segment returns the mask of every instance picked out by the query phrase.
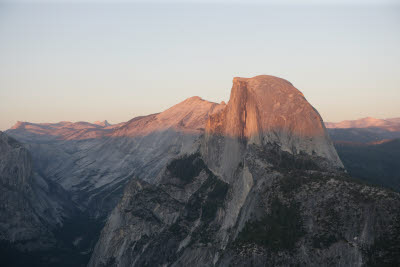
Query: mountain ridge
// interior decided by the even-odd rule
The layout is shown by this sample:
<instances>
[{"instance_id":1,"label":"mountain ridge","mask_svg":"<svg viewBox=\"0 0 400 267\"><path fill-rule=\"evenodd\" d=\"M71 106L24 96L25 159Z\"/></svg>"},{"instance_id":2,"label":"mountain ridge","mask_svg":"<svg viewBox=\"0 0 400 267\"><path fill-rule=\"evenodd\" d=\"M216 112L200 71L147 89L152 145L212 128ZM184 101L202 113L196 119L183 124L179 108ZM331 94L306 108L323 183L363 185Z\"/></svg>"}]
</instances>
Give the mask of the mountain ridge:
<instances>
[{"instance_id":1,"label":"mountain ridge","mask_svg":"<svg viewBox=\"0 0 400 267\"><path fill-rule=\"evenodd\" d=\"M162 112L145 116L136 117L127 122L104 127L90 123L72 123L68 122L36 124L28 123L19 123L16 128L5 131L10 135L26 144L32 153L36 166L43 171L46 175L59 184L72 194L74 200L84 210L90 206L89 210L98 216L106 216L118 200L127 181L134 176L150 181L157 179L158 174L171 158L182 153L188 153L193 150L192 146L196 139L203 133L208 115L218 110L222 105L204 100L199 97L191 97Z\"/></svg>"},{"instance_id":2,"label":"mountain ridge","mask_svg":"<svg viewBox=\"0 0 400 267\"><path fill-rule=\"evenodd\" d=\"M335 122L326 122L325 124L327 128L335 129L336 128L345 128L343 129L350 128L380 128L385 129L389 131L400 131L400 118L376 119L378 118L368 117L364 117L366 118L362 118L354 120L346 120L339 122L333 123Z\"/></svg>"},{"instance_id":3,"label":"mountain ridge","mask_svg":"<svg viewBox=\"0 0 400 267\"><path fill-rule=\"evenodd\" d=\"M122 199L109 216L88 266L250 266L262 266L266 265L287 266L297 264L304 266L320 266L324 264L357 266L383 262L394 263L398 261L395 254L389 254L398 249L400 222L398 212L400 197L397 193L357 183L345 173L320 118L310 105L305 106L311 113L310 119L314 120L322 133L322 139L291 135L290 129L296 129L297 125L284 124L280 131L268 131L260 121L257 101L264 98L251 94L263 88L261 80L270 80L270 76L255 78L257 89L245 83L250 80L235 79L232 87L231 98L225 108L209 116L205 132L192 153L183 154L171 159L154 184L138 179L132 179L126 187ZM303 144L325 142L327 149L335 152L336 157L301 149ZM296 116L297 109L290 109L290 101L281 108ZM377 217L384 221L380 224L370 219ZM282 125L272 120L272 125ZM384 260L378 255L388 255ZM379 246L382 242L389 245ZM285 86L292 86L285 82Z\"/></svg>"},{"instance_id":4,"label":"mountain ridge","mask_svg":"<svg viewBox=\"0 0 400 267\"><path fill-rule=\"evenodd\" d=\"M229 102L218 104L195 97L189 98L162 112L134 118L127 122L105 127L94 124L61 122L57 125L27 125L6 132L23 142L32 155L34 168L53 182L62 186L70 195L73 202L85 215L85 221L100 225L106 221L88 266L172 265L177 266L231 265L261 265L266 262L277 265L289 265L297 262L309 266L319 266L325 262L340 264L350 263L355 266L381 260L379 256L397 249L397 214L400 209L400 198L397 193L361 184L351 179L345 172L320 115L308 102L302 93L286 80L266 75L249 78L234 78ZM83 237L75 231L78 239L68 240L73 246L76 242L91 243L96 239ZM382 225L370 220L371 216L381 218ZM396 263L396 258L388 255L387 261ZM379 240L389 245L377 246Z\"/></svg>"}]
</instances>

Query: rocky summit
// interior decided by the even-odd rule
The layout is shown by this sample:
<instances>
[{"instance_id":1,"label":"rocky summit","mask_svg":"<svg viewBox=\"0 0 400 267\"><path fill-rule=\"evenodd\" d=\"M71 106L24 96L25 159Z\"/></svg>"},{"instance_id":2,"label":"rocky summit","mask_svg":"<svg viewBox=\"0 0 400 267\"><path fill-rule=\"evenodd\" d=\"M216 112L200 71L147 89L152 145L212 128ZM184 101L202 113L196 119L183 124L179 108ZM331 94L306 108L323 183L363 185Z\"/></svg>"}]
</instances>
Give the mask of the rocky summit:
<instances>
[{"instance_id":1,"label":"rocky summit","mask_svg":"<svg viewBox=\"0 0 400 267\"><path fill-rule=\"evenodd\" d=\"M126 122L111 124L106 121L43 123L18 122L15 126L0 135L0 260L8 266L178 266L400 266L400 194L391 190L367 184L353 178L347 173L331 141L320 115L290 82L273 76L262 75L251 78L234 78L229 102L217 104L193 96L162 112L134 118Z\"/></svg>"},{"instance_id":2,"label":"rocky summit","mask_svg":"<svg viewBox=\"0 0 400 267\"><path fill-rule=\"evenodd\" d=\"M343 166L332 144L319 114L307 101L301 92L287 81L273 76L262 75L251 78L234 78L229 102L224 110L211 116L208 121L202 151L205 159L209 166L219 173L226 180L230 180L237 165L242 159L242 155L246 153L248 146L253 145L258 147L277 146L281 150L293 155L305 154L314 157L318 157L324 160L329 166L341 168Z\"/></svg>"},{"instance_id":3,"label":"rocky summit","mask_svg":"<svg viewBox=\"0 0 400 267\"><path fill-rule=\"evenodd\" d=\"M364 184L350 177L345 171L318 113L292 84L282 79L265 75L252 78L234 78L230 101L217 111L209 114L204 132L196 137L191 150L170 159L152 183L136 178L131 179L125 188L122 198L109 216L88 266L333 266L397 266L400 262L400 195L390 190Z\"/></svg>"}]
</instances>

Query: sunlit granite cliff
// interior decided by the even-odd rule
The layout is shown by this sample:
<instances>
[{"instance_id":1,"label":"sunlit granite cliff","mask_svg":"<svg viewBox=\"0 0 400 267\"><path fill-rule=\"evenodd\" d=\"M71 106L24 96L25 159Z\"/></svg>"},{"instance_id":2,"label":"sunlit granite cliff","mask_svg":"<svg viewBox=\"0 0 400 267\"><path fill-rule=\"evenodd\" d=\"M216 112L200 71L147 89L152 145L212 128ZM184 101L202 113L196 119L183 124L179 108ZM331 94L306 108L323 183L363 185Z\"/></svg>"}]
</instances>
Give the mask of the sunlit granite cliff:
<instances>
[{"instance_id":1,"label":"sunlit granite cliff","mask_svg":"<svg viewBox=\"0 0 400 267\"><path fill-rule=\"evenodd\" d=\"M259 76L252 78L235 78L229 103L208 117L204 132L192 146L192 151L180 154L168 161L153 183L133 178L126 186L122 198L109 217L91 258L89 266L288 266L292 265L309 266L358 266L397 263L400 240L400 195L392 191L361 184L347 175L327 134L321 118L300 92L285 80L270 76Z\"/></svg>"}]
</instances>

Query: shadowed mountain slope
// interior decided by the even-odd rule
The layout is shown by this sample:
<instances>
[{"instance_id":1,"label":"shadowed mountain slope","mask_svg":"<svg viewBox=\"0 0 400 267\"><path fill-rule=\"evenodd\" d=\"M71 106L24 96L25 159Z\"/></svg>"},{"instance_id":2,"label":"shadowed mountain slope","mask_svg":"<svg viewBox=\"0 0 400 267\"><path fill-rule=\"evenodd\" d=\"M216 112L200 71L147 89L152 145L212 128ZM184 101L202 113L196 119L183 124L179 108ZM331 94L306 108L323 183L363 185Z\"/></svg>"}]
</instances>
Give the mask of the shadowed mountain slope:
<instances>
[{"instance_id":1,"label":"shadowed mountain slope","mask_svg":"<svg viewBox=\"0 0 400 267\"><path fill-rule=\"evenodd\" d=\"M137 117L127 122L116 125L106 126L81 122L74 123L64 122L49 124L18 123L6 133L25 143L27 148L31 151L35 164L35 168L54 181L58 183L71 194L73 200L83 210L87 209L96 217L105 217L112 208L114 208L122 193L123 187L133 176L152 182L157 178L158 174L166 165L171 158L183 153L188 153L193 150L193 145L204 130L206 121L209 115L225 106L203 100L198 97L192 97L160 113L147 116Z\"/></svg>"},{"instance_id":2,"label":"shadowed mountain slope","mask_svg":"<svg viewBox=\"0 0 400 267\"><path fill-rule=\"evenodd\" d=\"M338 123L324 123L327 125L329 134L333 141L340 157L345 167L351 175L367 182L378 185L391 188L397 191L400 191L400 149L399 145L400 131L400 118L386 119L375 119L371 117L352 121L345 121Z\"/></svg>"},{"instance_id":3,"label":"shadowed mountain slope","mask_svg":"<svg viewBox=\"0 0 400 267\"><path fill-rule=\"evenodd\" d=\"M209 117L205 134L197 144L197 151L176 157L170 161L155 183L151 184L134 178L127 186L122 199L109 217L88 266L287 266L291 265L310 266L333 265L337 266L394 265L399 264L400 224L400 195L394 192L361 184L351 179L345 172L318 114L305 100L299 92L286 81L272 76L259 76L249 79L234 79L230 101L224 109ZM264 108L275 113L262 115ZM275 103L281 105L274 111Z\"/></svg>"}]
</instances>

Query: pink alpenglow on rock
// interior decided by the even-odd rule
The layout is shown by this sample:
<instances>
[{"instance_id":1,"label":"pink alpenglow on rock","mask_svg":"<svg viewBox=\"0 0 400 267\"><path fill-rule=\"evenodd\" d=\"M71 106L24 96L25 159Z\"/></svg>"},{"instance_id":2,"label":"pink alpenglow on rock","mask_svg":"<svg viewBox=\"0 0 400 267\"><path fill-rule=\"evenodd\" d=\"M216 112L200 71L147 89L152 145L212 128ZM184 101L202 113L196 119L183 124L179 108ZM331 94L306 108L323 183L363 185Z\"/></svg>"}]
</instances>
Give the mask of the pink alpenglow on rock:
<instances>
[{"instance_id":1,"label":"pink alpenglow on rock","mask_svg":"<svg viewBox=\"0 0 400 267\"><path fill-rule=\"evenodd\" d=\"M384 129L388 131L393 132L400 131L400 118L382 119L378 119L370 117L360 119L356 120L347 120L336 123L330 122L326 122L325 124L327 128L331 128L334 129L339 128L343 129L352 128L377 128Z\"/></svg>"},{"instance_id":2,"label":"pink alpenglow on rock","mask_svg":"<svg viewBox=\"0 0 400 267\"><path fill-rule=\"evenodd\" d=\"M278 144L282 150L295 154L302 152L312 155L320 156L329 160L339 167L343 166L326 131L324 124L320 115L305 98L303 94L289 82L283 79L266 75L261 75L251 78L234 78L229 102L221 112L210 116L206 128L206 134L210 139L217 135L235 139L246 139L248 144L264 145L270 143ZM229 141L224 149L229 150L236 146Z\"/></svg>"},{"instance_id":3,"label":"pink alpenglow on rock","mask_svg":"<svg viewBox=\"0 0 400 267\"><path fill-rule=\"evenodd\" d=\"M225 107L224 103L219 104L207 101L197 96L191 97L183 101L160 113L150 115L141 117L135 118L128 122L113 133L113 136L142 136L154 132L159 132L167 130L172 130L196 135L204 131L207 120L210 115L218 112Z\"/></svg>"}]
</instances>

